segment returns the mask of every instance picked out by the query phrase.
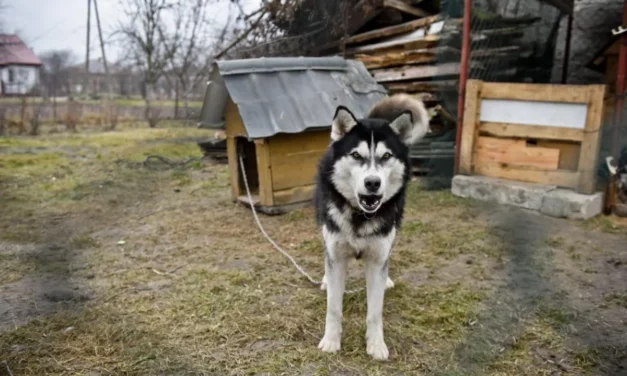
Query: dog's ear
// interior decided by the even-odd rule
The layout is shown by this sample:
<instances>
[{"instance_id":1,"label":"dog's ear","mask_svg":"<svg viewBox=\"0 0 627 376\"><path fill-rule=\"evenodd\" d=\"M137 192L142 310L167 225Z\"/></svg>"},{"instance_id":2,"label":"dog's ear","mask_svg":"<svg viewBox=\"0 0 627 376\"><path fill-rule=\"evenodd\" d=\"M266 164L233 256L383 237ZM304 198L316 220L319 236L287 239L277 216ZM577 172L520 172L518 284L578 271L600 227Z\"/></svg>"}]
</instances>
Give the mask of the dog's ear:
<instances>
[{"instance_id":1,"label":"dog's ear","mask_svg":"<svg viewBox=\"0 0 627 376\"><path fill-rule=\"evenodd\" d=\"M390 126L394 132L398 134L403 142L408 145L413 143L415 137L414 133L414 129L415 125L413 121L413 117L411 111L405 111L394 120L390 124Z\"/></svg>"},{"instance_id":2,"label":"dog's ear","mask_svg":"<svg viewBox=\"0 0 627 376\"><path fill-rule=\"evenodd\" d=\"M343 137L347 133L356 125L357 125L357 121L355 117L347 108L343 106L339 106L336 110L332 124L331 138L333 141L337 141Z\"/></svg>"}]
</instances>

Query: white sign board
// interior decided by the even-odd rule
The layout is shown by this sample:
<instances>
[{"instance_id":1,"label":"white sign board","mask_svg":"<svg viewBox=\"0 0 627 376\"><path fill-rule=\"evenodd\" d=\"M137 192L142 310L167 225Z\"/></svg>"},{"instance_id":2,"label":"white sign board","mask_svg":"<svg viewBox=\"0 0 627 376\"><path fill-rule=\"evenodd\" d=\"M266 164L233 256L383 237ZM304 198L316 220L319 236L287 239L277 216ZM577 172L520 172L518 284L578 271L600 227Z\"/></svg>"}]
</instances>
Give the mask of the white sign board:
<instances>
[{"instance_id":1,"label":"white sign board","mask_svg":"<svg viewBox=\"0 0 627 376\"><path fill-rule=\"evenodd\" d=\"M587 104L583 103L567 103L513 100L503 99L481 99L480 114L480 122L487 122L544 126L557 127L563 127L581 129L585 128L587 112Z\"/></svg>"}]
</instances>

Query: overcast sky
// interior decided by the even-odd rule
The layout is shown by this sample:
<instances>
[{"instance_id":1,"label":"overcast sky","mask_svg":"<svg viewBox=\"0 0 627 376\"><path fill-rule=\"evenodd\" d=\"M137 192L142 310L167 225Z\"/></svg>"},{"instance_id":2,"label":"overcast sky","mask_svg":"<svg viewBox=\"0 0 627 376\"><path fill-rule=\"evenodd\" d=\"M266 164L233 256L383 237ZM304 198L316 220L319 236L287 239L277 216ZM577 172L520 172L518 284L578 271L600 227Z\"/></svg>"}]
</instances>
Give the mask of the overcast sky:
<instances>
[{"instance_id":1,"label":"overcast sky","mask_svg":"<svg viewBox=\"0 0 627 376\"><path fill-rule=\"evenodd\" d=\"M6 7L3 12L2 21L4 32L9 33L17 32L24 41L38 54L49 50L62 49L70 49L79 61L84 61L86 49L87 0L4 0ZM98 6L105 40L113 40L109 37L118 23L123 20L123 16L120 5L120 0L98 0ZM226 22L229 7L233 7L234 14L237 8L227 0L214 0L215 4L210 5L211 26L217 28ZM90 58L100 58L101 56L97 33L95 15L92 8L92 26L90 50ZM117 43L109 42L106 51L108 60L117 60L122 54ZM246 12L250 12L258 8L260 0L242 0L243 6Z\"/></svg>"}]
</instances>

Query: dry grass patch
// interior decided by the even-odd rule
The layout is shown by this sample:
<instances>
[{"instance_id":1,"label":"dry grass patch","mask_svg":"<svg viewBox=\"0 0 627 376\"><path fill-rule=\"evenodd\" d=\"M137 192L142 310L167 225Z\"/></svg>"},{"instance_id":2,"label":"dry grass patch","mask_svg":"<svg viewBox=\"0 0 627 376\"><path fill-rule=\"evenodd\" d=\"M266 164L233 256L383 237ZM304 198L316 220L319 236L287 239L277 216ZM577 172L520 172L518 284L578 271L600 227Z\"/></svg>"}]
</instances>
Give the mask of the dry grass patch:
<instances>
[{"instance_id":1,"label":"dry grass patch","mask_svg":"<svg viewBox=\"0 0 627 376\"><path fill-rule=\"evenodd\" d=\"M4 208L0 221L0 359L6 360L15 375L358 375L468 375L457 358L460 346L492 334L489 324L480 320L482 312L500 311L503 300L513 293L507 268L514 257L500 234L482 217L483 207L443 191L425 191L419 181L410 183L404 226L398 238L389 268L397 286L386 294L384 324L391 360L385 363L373 362L365 353L366 292L346 295L342 351L335 355L324 354L315 348L323 332L326 295L297 274L288 261L275 252L259 232L248 209L231 201L227 166L201 160L175 165L143 163L147 155L157 154L178 162L201 156L193 139L211 136L207 131L183 128L143 129L122 126L122 131L0 139L0 201ZM597 348L575 347L569 343L570 310L537 309L521 319L518 328L492 352L474 360L481 374L501 375L544 374L557 369L544 356L564 357L573 374L584 374L604 360L593 357ZM275 241L288 250L315 278L323 277L323 250L312 207L261 220ZM364 287L363 267L356 262L351 267L348 288ZM554 234L539 243L552 245L554 253L565 252L557 238L566 235ZM522 267L546 270L551 266L540 262ZM622 305L622 298L606 298L608 306Z\"/></svg>"}]
</instances>

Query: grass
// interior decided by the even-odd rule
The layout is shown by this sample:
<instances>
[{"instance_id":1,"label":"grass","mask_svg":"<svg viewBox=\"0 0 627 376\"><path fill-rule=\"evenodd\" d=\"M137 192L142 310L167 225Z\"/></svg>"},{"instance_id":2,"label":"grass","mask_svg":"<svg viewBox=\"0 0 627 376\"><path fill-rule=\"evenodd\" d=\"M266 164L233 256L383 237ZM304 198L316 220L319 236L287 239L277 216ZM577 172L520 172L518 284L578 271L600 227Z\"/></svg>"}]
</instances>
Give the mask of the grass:
<instances>
[{"instance_id":1,"label":"grass","mask_svg":"<svg viewBox=\"0 0 627 376\"><path fill-rule=\"evenodd\" d=\"M491 338L499 343L487 356L472 360L479 374L494 375L550 374L558 369L545 359L560 358L576 376L587 374L604 361L595 347L573 346L568 328L577 324L572 309L540 299L520 311L517 329L497 332L481 319L486 312L498 312L518 289L506 290L512 258L489 222L481 218L482 207L442 191L424 191L418 181L409 186L405 220L389 267L396 286L385 294L384 326L391 359L386 363L374 362L365 353L366 292L345 296L343 342L340 354L326 355L315 348L322 334L326 303L325 294L297 274L286 260L277 255L256 228L249 210L231 201L227 166L205 161L170 166L143 164L147 155L160 155L178 161L202 156L193 139L208 137L207 131L187 128L152 129L133 127L111 132L0 138L0 264L0 303L11 302L0 307L0 356L16 375L187 375L198 374L241 375L468 375L459 353L460 346L477 338ZM323 250L311 207L279 216L261 218L268 233L316 278L323 276ZM364 287L363 270L357 263L350 268L348 288ZM539 240L560 253L566 233ZM603 301L607 305L622 305L624 298L607 296Z\"/></svg>"},{"instance_id":2,"label":"grass","mask_svg":"<svg viewBox=\"0 0 627 376\"><path fill-rule=\"evenodd\" d=\"M620 307L624 309L627 309L627 294L623 293L612 293L604 296L605 301L609 304L611 304Z\"/></svg>"},{"instance_id":3,"label":"grass","mask_svg":"<svg viewBox=\"0 0 627 376\"><path fill-rule=\"evenodd\" d=\"M582 223L583 228L601 231L607 233L614 234L623 235L627 236L627 219L614 216L599 216L588 220Z\"/></svg>"}]
</instances>

